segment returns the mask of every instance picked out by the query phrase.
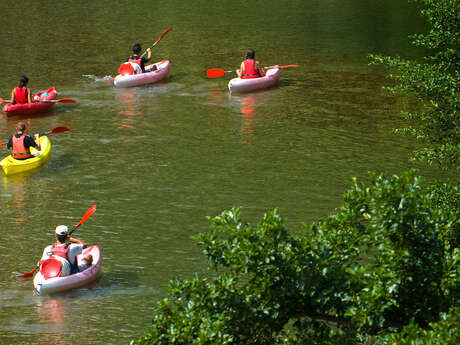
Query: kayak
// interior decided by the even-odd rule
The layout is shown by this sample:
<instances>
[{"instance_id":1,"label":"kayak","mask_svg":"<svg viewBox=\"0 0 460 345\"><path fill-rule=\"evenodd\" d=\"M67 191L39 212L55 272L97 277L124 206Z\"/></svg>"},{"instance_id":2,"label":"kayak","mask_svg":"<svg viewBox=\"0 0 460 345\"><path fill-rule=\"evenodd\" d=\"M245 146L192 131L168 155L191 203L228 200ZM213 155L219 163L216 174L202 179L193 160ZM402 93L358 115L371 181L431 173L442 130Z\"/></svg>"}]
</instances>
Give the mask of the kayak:
<instances>
[{"instance_id":1,"label":"kayak","mask_svg":"<svg viewBox=\"0 0 460 345\"><path fill-rule=\"evenodd\" d=\"M42 101L46 101L55 100L57 97L57 93L56 88L52 87L47 90L42 91L35 94L31 97L33 103L7 104L3 107L3 111L7 117L22 115L30 115L38 113L44 112L50 109L54 106L55 102L39 102Z\"/></svg>"},{"instance_id":2,"label":"kayak","mask_svg":"<svg viewBox=\"0 0 460 345\"><path fill-rule=\"evenodd\" d=\"M246 92L268 88L275 85L278 81L280 74L280 70L281 70L278 66L274 66L266 71L266 75L264 77L254 78L248 79L234 78L229 81L228 87L230 92Z\"/></svg>"},{"instance_id":3,"label":"kayak","mask_svg":"<svg viewBox=\"0 0 460 345\"><path fill-rule=\"evenodd\" d=\"M95 245L86 248L76 257L77 263L87 254L91 254L93 258L92 265L83 271L62 277L58 277L46 278L46 272L42 274L43 265L48 261L57 261L54 259L48 259L43 262L37 274L35 274L33 282L35 290L38 294L50 294L69 290L85 286L97 279L101 270L102 260L99 247Z\"/></svg>"},{"instance_id":4,"label":"kayak","mask_svg":"<svg viewBox=\"0 0 460 345\"><path fill-rule=\"evenodd\" d=\"M168 74L170 67L170 60L164 60L153 64L149 65L145 67L145 73L136 74L130 75L117 75L114 80L114 85L117 87L130 87L146 85L158 82L164 79ZM154 65L157 67L157 70L151 71Z\"/></svg>"},{"instance_id":5,"label":"kayak","mask_svg":"<svg viewBox=\"0 0 460 345\"><path fill-rule=\"evenodd\" d=\"M47 136L40 136L40 146L41 150L39 151L34 148L30 148L31 153L35 157L24 160L19 160L15 159L10 155L6 157L0 161L0 166L3 168L5 175L10 175L19 173L27 171L38 167L46 163L50 158L51 144Z\"/></svg>"}]
</instances>

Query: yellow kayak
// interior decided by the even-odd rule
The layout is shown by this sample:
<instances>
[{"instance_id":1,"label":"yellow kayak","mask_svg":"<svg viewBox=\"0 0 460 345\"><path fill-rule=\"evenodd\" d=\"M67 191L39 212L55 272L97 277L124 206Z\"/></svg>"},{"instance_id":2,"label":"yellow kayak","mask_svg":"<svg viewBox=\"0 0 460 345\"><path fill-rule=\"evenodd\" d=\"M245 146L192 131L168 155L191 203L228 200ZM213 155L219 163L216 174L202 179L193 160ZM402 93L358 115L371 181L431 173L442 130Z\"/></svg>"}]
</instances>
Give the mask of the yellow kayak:
<instances>
[{"instance_id":1,"label":"yellow kayak","mask_svg":"<svg viewBox=\"0 0 460 345\"><path fill-rule=\"evenodd\" d=\"M51 144L47 136L40 136L40 142L41 150L39 151L34 148L29 149L34 157L24 160L16 160L10 155L5 158L0 162L0 166L3 168L5 175L10 175L19 173L34 169L46 163L50 158L49 153L50 155Z\"/></svg>"}]
</instances>

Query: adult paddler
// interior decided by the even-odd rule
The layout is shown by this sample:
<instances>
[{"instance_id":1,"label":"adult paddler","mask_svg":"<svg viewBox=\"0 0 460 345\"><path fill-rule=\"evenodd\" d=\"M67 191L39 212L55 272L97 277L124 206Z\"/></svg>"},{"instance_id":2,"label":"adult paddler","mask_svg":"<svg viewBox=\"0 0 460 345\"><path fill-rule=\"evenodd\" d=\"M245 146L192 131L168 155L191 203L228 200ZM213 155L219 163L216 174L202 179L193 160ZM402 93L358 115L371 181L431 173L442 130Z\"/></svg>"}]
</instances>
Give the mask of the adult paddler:
<instances>
[{"instance_id":1,"label":"adult paddler","mask_svg":"<svg viewBox=\"0 0 460 345\"><path fill-rule=\"evenodd\" d=\"M30 151L30 148L33 147L40 151L39 133L34 135L35 139L31 136L25 134L26 124L20 121L16 126L16 134L12 136L9 140L7 144L8 149L13 149L11 154L14 159L21 160L32 158L33 156Z\"/></svg>"},{"instance_id":2,"label":"adult paddler","mask_svg":"<svg viewBox=\"0 0 460 345\"><path fill-rule=\"evenodd\" d=\"M29 79L25 76L21 76L18 86L13 89L11 95L11 104L31 103L31 94L30 90L27 86Z\"/></svg>"},{"instance_id":3,"label":"adult paddler","mask_svg":"<svg viewBox=\"0 0 460 345\"><path fill-rule=\"evenodd\" d=\"M55 244L45 247L41 259L37 264L37 267L48 258L53 257L61 262L61 276L65 276L82 271L91 266L93 259L91 254L86 254L78 263L76 257L82 253L83 249L87 247L86 243L78 239L69 236L68 227L64 225L58 225L55 230Z\"/></svg>"}]
</instances>

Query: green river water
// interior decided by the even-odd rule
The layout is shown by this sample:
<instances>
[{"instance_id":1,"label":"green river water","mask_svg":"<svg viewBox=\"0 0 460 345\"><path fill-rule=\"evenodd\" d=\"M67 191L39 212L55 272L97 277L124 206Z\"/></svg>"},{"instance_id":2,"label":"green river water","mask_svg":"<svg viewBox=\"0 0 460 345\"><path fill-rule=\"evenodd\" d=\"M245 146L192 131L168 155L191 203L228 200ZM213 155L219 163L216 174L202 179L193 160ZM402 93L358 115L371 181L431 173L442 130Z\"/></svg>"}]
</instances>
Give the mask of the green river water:
<instances>
[{"instance_id":1,"label":"green river water","mask_svg":"<svg viewBox=\"0 0 460 345\"><path fill-rule=\"evenodd\" d=\"M233 206L243 206L243 216L256 223L266 210L277 207L292 231L302 231L302 224L323 218L338 206L352 175L366 180L368 170L396 173L415 166L406 159L417 144L413 140L392 135L391 129L401 124L398 114L405 102L383 93L380 88L386 81L383 69L368 66L367 53L421 55L409 45L408 33L424 30L415 8L400 0L204 1L29 1L1 2L0 63L3 73L0 82L0 96L8 99L21 74L27 74L32 92L56 86L60 98L74 98L78 104L57 104L54 111L41 116L20 118L0 116L0 140L7 141L19 119L28 123L31 134L66 125L71 131L51 136L52 160L33 174L6 177L0 171L0 344L125 344L141 335L151 321L155 302L165 294L165 286L173 276L186 277L206 271L206 260L190 236L209 229L207 218ZM97 204L97 212L78 229L74 236L101 247L104 271L99 281L92 286L51 297L33 295L32 281L17 279L16 274L31 270L46 245L52 243L55 225L75 225L92 204ZM174 28L153 50L153 61L172 59L169 78L160 84L134 89L116 89L102 78L115 74L121 61L127 57L134 42L141 42L146 49L169 27ZM248 47L252 47L263 66L297 64L301 67L282 70L278 88L235 97L228 93L227 84L232 75L207 80L207 68L237 69ZM435 178L440 173L420 166L422 175ZM8 153L2 146L2 157Z\"/></svg>"}]
</instances>

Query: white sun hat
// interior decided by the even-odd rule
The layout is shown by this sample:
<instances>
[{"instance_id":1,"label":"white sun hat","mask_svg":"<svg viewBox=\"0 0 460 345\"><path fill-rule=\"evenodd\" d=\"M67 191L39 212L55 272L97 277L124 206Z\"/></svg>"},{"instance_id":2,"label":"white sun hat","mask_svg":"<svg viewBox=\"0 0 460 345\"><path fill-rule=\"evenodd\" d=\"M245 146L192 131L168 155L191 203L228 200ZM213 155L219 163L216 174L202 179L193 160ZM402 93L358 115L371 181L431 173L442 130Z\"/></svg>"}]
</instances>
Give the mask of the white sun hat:
<instances>
[{"instance_id":1,"label":"white sun hat","mask_svg":"<svg viewBox=\"0 0 460 345\"><path fill-rule=\"evenodd\" d=\"M64 225L61 225L57 226L55 231L57 235L67 235L68 233L68 227Z\"/></svg>"}]
</instances>

